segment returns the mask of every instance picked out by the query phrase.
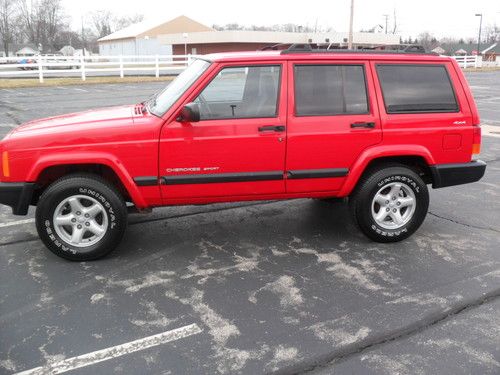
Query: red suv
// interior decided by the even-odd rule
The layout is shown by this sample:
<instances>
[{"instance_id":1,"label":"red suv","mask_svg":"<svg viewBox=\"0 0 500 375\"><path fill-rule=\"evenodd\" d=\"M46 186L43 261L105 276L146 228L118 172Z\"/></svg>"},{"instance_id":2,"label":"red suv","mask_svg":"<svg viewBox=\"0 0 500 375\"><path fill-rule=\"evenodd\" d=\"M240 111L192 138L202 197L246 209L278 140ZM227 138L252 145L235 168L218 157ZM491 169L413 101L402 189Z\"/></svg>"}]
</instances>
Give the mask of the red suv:
<instances>
[{"instance_id":1,"label":"red suv","mask_svg":"<svg viewBox=\"0 0 500 375\"><path fill-rule=\"evenodd\" d=\"M401 241L417 230L426 216L429 202L428 185L437 188L477 181L484 175L486 164L471 158L480 151L481 133L477 108L462 72L453 59L432 54L377 51L370 52L303 50L292 46L289 50L208 55L196 60L161 92L141 104L96 110L29 122L12 131L1 143L0 203L11 206L15 215L26 215L29 205L36 205L36 226L40 237L47 247L57 255L73 260L95 259L109 253L120 242L127 224L127 203L142 213L154 207L251 200L348 197L353 215L361 230L372 240L383 242Z\"/></svg>"}]
</instances>

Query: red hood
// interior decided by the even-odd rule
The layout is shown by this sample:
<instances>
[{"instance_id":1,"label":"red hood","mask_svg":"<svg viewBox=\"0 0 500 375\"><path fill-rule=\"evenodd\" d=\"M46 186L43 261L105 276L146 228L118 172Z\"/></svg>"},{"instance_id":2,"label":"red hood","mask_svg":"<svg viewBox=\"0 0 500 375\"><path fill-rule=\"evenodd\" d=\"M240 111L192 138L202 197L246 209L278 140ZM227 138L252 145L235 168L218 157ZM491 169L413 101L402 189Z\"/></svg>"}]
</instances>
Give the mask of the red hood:
<instances>
[{"instance_id":1,"label":"red hood","mask_svg":"<svg viewBox=\"0 0 500 375\"><path fill-rule=\"evenodd\" d=\"M15 129L12 133L16 133L28 131L34 131L47 130L53 128L65 127L64 131L80 130L82 126L89 124L95 125L109 123L117 124L115 122L122 120L125 122L129 123L133 117L134 105L129 105L127 106L111 107L88 111L69 114L31 121L26 123Z\"/></svg>"}]
</instances>

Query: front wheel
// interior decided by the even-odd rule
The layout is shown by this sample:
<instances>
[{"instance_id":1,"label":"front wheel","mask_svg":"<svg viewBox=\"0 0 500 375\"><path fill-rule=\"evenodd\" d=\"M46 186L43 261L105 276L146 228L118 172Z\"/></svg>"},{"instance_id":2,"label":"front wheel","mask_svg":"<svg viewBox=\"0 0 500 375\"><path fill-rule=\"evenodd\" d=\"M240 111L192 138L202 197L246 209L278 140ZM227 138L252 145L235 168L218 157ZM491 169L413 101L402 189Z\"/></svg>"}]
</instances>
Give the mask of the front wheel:
<instances>
[{"instance_id":1,"label":"front wheel","mask_svg":"<svg viewBox=\"0 0 500 375\"><path fill-rule=\"evenodd\" d=\"M355 221L366 236L377 242L395 242L400 241L408 237L418 229L424 220L428 210L429 200L428 188L419 175L409 168L402 166L394 166L377 170L363 178L350 200L351 210Z\"/></svg>"},{"instance_id":2,"label":"front wheel","mask_svg":"<svg viewBox=\"0 0 500 375\"><path fill-rule=\"evenodd\" d=\"M83 261L95 259L105 256L119 244L123 236L127 223L127 213L125 204L122 198L111 185L97 176L83 175L76 175L63 178L55 182L47 188L40 198L36 209L36 225L39 236L50 251L63 258L76 261Z\"/></svg>"}]
</instances>

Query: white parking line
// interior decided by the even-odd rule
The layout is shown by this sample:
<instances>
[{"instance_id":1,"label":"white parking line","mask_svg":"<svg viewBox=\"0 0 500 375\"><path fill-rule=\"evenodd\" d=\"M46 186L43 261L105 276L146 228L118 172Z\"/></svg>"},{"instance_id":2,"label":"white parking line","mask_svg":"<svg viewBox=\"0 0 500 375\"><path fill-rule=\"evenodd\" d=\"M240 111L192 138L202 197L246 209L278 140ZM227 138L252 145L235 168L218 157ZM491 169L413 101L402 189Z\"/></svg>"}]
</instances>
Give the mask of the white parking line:
<instances>
[{"instance_id":1,"label":"white parking line","mask_svg":"<svg viewBox=\"0 0 500 375\"><path fill-rule=\"evenodd\" d=\"M123 344L96 351L75 357L69 358L64 360L21 372L14 375L25 375L58 374L84 367L132 353L177 340L201 333L202 329L196 324L193 324L183 327Z\"/></svg>"},{"instance_id":2,"label":"white parking line","mask_svg":"<svg viewBox=\"0 0 500 375\"><path fill-rule=\"evenodd\" d=\"M32 223L36 222L34 218L30 218L32 219L27 219L16 221L4 223L0 223L0 228L13 226L25 224Z\"/></svg>"},{"instance_id":3,"label":"white parking line","mask_svg":"<svg viewBox=\"0 0 500 375\"><path fill-rule=\"evenodd\" d=\"M88 92L89 91L84 89L78 88L73 88L73 90L84 92Z\"/></svg>"},{"instance_id":4,"label":"white parking line","mask_svg":"<svg viewBox=\"0 0 500 375\"><path fill-rule=\"evenodd\" d=\"M483 136L497 137L500 138L500 126L485 125L481 125L482 133Z\"/></svg>"}]
</instances>

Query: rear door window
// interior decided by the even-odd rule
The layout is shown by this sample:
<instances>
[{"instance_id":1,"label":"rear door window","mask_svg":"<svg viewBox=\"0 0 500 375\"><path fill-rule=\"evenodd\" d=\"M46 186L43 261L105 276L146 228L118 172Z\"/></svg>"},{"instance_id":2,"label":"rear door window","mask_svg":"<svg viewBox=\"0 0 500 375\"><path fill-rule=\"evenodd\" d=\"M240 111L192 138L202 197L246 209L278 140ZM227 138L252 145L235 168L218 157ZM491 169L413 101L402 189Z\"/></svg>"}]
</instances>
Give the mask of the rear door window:
<instances>
[{"instance_id":1,"label":"rear door window","mask_svg":"<svg viewBox=\"0 0 500 375\"><path fill-rule=\"evenodd\" d=\"M364 114L368 113L368 107L367 92L363 65L324 65L295 65L294 70L295 92L295 112L296 116L319 116L353 114Z\"/></svg>"},{"instance_id":2,"label":"rear door window","mask_svg":"<svg viewBox=\"0 0 500 375\"><path fill-rule=\"evenodd\" d=\"M459 108L456 99L448 73L444 65L420 65L398 64L377 64L376 67L383 94L385 104L386 112L391 114L404 113L457 112Z\"/></svg>"}]
</instances>

